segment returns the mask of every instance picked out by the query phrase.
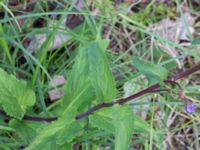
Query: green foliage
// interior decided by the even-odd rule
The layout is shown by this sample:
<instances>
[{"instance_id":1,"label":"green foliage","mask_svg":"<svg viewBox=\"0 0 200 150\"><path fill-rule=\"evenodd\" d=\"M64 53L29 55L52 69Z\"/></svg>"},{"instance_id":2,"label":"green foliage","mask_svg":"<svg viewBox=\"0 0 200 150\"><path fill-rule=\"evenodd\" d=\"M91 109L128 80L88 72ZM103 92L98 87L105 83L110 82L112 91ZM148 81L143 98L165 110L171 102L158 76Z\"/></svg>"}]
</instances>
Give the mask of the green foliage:
<instances>
[{"instance_id":1,"label":"green foliage","mask_svg":"<svg viewBox=\"0 0 200 150\"><path fill-rule=\"evenodd\" d=\"M11 128L6 126L0 125L0 130L7 131L15 131L14 128Z\"/></svg>"},{"instance_id":2,"label":"green foliage","mask_svg":"<svg viewBox=\"0 0 200 150\"><path fill-rule=\"evenodd\" d=\"M24 141L24 144L31 144L29 143L33 140L37 133L37 129L43 124L35 122L20 121L20 120L13 119L9 122L9 126L15 129L18 137L23 141Z\"/></svg>"},{"instance_id":3,"label":"green foliage","mask_svg":"<svg viewBox=\"0 0 200 150\"><path fill-rule=\"evenodd\" d=\"M5 50L5 52L10 63L13 64L12 58L10 54L10 52L7 41L5 39L3 36L4 30L3 32L3 28L0 22L0 50L1 48L4 52Z\"/></svg>"},{"instance_id":4,"label":"green foliage","mask_svg":"<svg viewBox=\"0 0 200 150\"><path fill-rule=\"evenodd\" d=\"M115 127L115 150L127 150L130 142L131 136L133 131L134 123L133 112L131 108L126 106L114 106L113 109L113 116L112 114L114 129Z\"/></svg>"},{"instance_id":5,"label":"green foliage","mask_svg":"<svg viewBox=\"0 0 200 150\"><path fill-rule=\"evenodd\" d=\"M113 5L115 3L111 0L106 0L102 1L96 0L98 1L94 1L95 5L101 10L103 16L109 18L112 16L113 18L111 19L115 20L116 14L117 13Z\"/></svg>"},{"instance_id":6,"label":"green foliage","mask_svg":"<svg viewBox=\"0 0 200 150\"><path fill-rule=\"evenodd\" d=\"M58 120L42 128L38 131L38 135L36 137L27 149L28 150L42 149L45 150L53 150L58 148L58 147L63 145L67 143L71 143L73 139L81 133L83 128L84 122L79 121L75 121L74 118L75 116L73 115L74 113L69 114L70 112L68 114L68 116L64 116L62 117Z\"/></svg>"},{"instance_id":7,"label":"green foliage","mask_svg":"<svg viewBox=\"0 0 200 150\"><path fill-rule=\"evenodd\" d=\"M105 108L90 116L89 119L91 126L95 127L101 130L105 130L105 131L110 133L114 133L115 129L114 131L114 128L112 120L112 109Z\"/></svg>"},{"instance_id":8,"label":"green foliage","mask_svg":"<svg viewBox=\"0 0 200 150\"><path fill-rule=\"evenodd\" d=\"M76 61L71 72L69 76L69 81L65 88L65 93L68 93L64 99L63 100L63 105L64 107L75 98L77 94L78 94L85 89L86 89L84 93L88 93L89 94L85 94L85 97L81 96L82 101L87 101L92 99L103 100L107 100L105 101L112 100L116 95L115 82L107 59L106 56L105 51L108 44L106 40L99 40L101 41L96 41L82 45L79 49L78 55L76 59Z\"/></svg>"},{"instance_id":9,"label":"green foliage","mask_svg":"<svg viewBox=\"0 0 200 150\"><path fill-rule=\"evenodd\" d=\"M66 150L79 149L84 150L113 149L118 150L139 149L161 149L169 135L176 135L189 128L197 134L191 139L198 139L198 125L194 118L198 118L197 114L185 114L184 124L176 124L181 116L176 116L175 122L172 122L177 109L181 115L180 105L183 110L183 102L176 102L179 90L176 86L166 86L167 90L172 87L170 95L165 92L165 86L160 87L162 94L146 94L141 90L146 88L148 84L158 83L162 84L168 75L168 70L177 67L177 59L183 60L187 54L194 56L195 62L198 57L198 52L189 49L199 45L199 36L192 41L192 47L182 47L180 43L176 43L160 36L149 30L151 26L163 19L170 17L178 18L179 8L178 1L171 0L164 3L154 0L146 3L142 1L132 4L127 1L120 1L104 0L77 2L72 0L68 1L56 1L50 2L36 1L29 7L29 1L27 4L29 13L23 14L18 14L10 2L0 0L0 6L3 12L1 16L0 33L1 67L15 74L11 75L0 69L0 149L55 150ZM54 76L64 74L67 78L66 86L57 88L64 91L65 96L57 101L49 101L48 96L50 81ZM122 105L115 104L111 107L103 108L94 112L81 120L75 120L76 116L95 106L101 106L115 100L130 96L135 93L142 96ZM196 100L200 98L199 86L193 86L193 79L179 82L186 91L186 95L193 98L198 108L199 104ZM71 36L70 40L64 43L56 50L49 51L49 47L55 39L58 30L65 32L66 36ZM48 35L40 50L31 53L27 48L30 39L38 39L37 35ZM164 41L178 50L181 54L172 58L171 53L165 52L160 47ZM54 122L38 122L33 116L47 117L58 117ZM74 29L69 29L59 25L61 23L74 25L84 18L83 23ZM14 75L25 78L32 82L33 91L25 81L17 79ZM198 140L195 140L189 148L198 147ZM113 50L108 53L112 63L107 59L107 47ZM148 43L151 37L160 44ZM108 40L101 40L102 32ZM151 58L155 63L145 60L145 58ZM20 1L16 1L16 6L21 7ZM117 79L115 83L112 71ZM193 89L187 88L189 83ZM86 5L80 9L79 5ZM43 26L37 29L38 24ZM157 62L162 62L163 67ZM197 14L193 9L193 15ZM32 116L32 120L26 120ZM185 10L180 15L184 15Z\"/></svg>"},{"instance_id":10,"label":"green foliage","mask_svg":"<svg viewBox=\"0 0 200 150\"><path fill-rule=\"evenodd\" d=\"M94 114L89 117L89 120L92 127L95 127L101 130L103 130L109 133L111 133L117 136L117 135L120 137L115 137L120 139L114 143L118 145L116 145L116 149L120 149L124 147L127 147L129 142L130 142L130 134L135 133L141 133L145 135L147 137L149 137L150 133L150 126L146 121L135 115L134 115L132 109L131 111L131 107L125 106L115 106L111 109L109 108L107 108L100 110ZM153 130L153 138L156 142L158 139L158 138L155 130ZM123 136L123 140L119 140L122 139L122 138Z\"/></svg>"},{"instance_id":11,"label":"green foliage","mask_svg":"<svg viewBox=\"0 0 200 150\"><path fill-rule=\"evenodd\" d=\"M106 48L108 44L106 40L99 40L86 43L82 43L78 50L78 53L71 71L70 72L68 82L64 88L66 95L61 101L61 106L56 108L60 110L60 114L59 119L46 125L17 120L11 120L9 124L11 128L15 129L17 139L20 138L23 142L24 145L28 145L27 150L43 149L46 150L63 149L67 148L71 149L77 138L85 135L84 129L88 126L86 120L78 121L75 120L75 116L83 111L87 110L87 107L94 103L94 104L102 102L102 100L108 101L113 100L116 96L116 90L115 83L106 55ZM131 107L127 106L121 106L117 105L112 108L108 108L100 110L89 117L89 124L91 127L99 129L115 136L115 150L124 150L128 149L133 131L139 133L145 133L148 137L149 133L149 124L134 115ZM16 96L18 94L27 99L27 95L31 98L36 98L32 91L30 91L24 81L19 81L13 76L8 74L2 70L1 71L1 89L7 89L10 93L14 87L18 87L16 91ZM158 69L162 71L166 71L162 67L136 58L134 58L134 64L141 72L149 77L160 81L164 78L166 74L159 75L153 72ZM18 113L26 112L23 110L17 110L17 104L15 104L15 109L7 109L11 106L11 102L6 105L2 103L2 105L9 115L15 115L16 118L20 119L24 116ZM26 108L26 106L31 106L35 103L25 103L26 101L20 97L18 101L16 97L18 103L23 106L22 108ZM150 73L144 70L150 69ZM4 79L9 77L9 81ZM2 81L10 82L6 84ZM12 110L16 111L15 114L11 111ZM4 86L8 85L10 86L5 88ZM13 99L12 104L16 102ZM11 93L15 95L15 92ZM3 102L9 102L8 100Z\"/></svg>"},{"instance_id":12,"label":"green foliage","mask_svg":"<svg viewBox=\"0 0 200 150\"><path fill-rule=\"evenodd\" d=\"M192 42L192 45L200 45L200 37L195 38Z\"/></svg>"},{"instance_id":13,"label":"green foliage","mask_svg":"<svg viewBox=\"0 0 200 150\"><path fill-rule=\"evenodd\" d=\"M52 150L64 144L72 142L75 137L79 135L83 130L85 123L84 121L75 121L74 119L78 112L80 108L85 109L91 101L98 100L112 100L115 96L116 91L115 86L114 80L106 57L105 52L107 45L107 41L101 40L82 45L79 51L74 65L69 77L69 81L65 87L65 92L69 94L67 94L62 101L63 112L61 115L60 119L41 129L35 139L27 149L29 150L40 149L45 149ZM53 143L54 147L51 147Z\"/></svg>"},{"instance_id":14,"label":"green foliage","mask_svg":"<svg viewBox=\"0 0 200 150\"><path fill-rule=\"evenodd\" d=\"M157 82L162 83L162 81L166 79L168 74L168 70L161 66L162 65L152 63L145 60L140 59L136 57L134 57L133 62L134 66L138 69L140 73L144 74L150 81L152 83L153 83Z\"/></svg>"},{"instance_id":15,"label":"green foliage","mask_svg":"<svg viewBox=\"0 0 200 150\"><path fill-rule=\"evenodd\" d=\"M141 23L139 24L145 25L147 26L155 23L165 18L170 17L174 17L176 14L176 6L168 6L167 4L163 3L156 3L155 1L151 1L146 7L140 10L136 13L132 13L130 14L130 18L136 22ZM150 14L153 17L149 17Z\"/></svg>"},{"instance_id":16,"label":"green foliage","mask_svg":"<svg viewBox=\"0 0 200 150\"><path fill-rule=\"evenodd\" d=\"M9 115L14 117L18 119L22 119L25 113L27 108L34 105L35 101L35 95L33 91L33 90L30 89L28 85L25 81L16 79L16 77L5 72L4 70L0 69L0 96L1 94L0 100L0 104L3 108L5 112Z\"/></svg>"}]
</instances>

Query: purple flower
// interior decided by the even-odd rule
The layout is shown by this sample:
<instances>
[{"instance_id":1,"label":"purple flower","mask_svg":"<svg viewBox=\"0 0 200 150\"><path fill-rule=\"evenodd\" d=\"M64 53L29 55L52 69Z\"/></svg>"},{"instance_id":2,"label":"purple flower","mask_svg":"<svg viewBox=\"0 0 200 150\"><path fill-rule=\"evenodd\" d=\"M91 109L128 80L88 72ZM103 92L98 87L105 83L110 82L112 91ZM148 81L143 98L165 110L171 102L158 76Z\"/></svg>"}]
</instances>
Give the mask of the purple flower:
<instances>
[{"instance_id":1,"label":"purple flower","mask_svg":"<svg viewBox=\"0 0 200 150\"><path fill-rule=\"evenodd\" d=\"M186 112L191 113L193 113L195 111L196 107L194 104L187 104L186 108Z\"/></svg>"}]
</instances>

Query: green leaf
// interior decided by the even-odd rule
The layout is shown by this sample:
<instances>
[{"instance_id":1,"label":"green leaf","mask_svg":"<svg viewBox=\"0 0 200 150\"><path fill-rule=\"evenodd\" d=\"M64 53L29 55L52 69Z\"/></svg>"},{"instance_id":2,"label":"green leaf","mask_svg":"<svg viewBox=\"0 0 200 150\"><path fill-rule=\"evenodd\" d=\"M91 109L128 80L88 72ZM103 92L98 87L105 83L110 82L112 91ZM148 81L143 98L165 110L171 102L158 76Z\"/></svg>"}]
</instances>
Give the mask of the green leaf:
<instances>
[{"instance_id":1,"label":"green leaf","mask_svg":"<svg viewBox=\"0 0 200 150\"><path fill-rule=\"evenodd\" d=\"M136 57L134 57L133 62L134 65L139 71L140 72L146 76L151 81L156 82L163 83L162 81L166 79L168 75L168 70L160 65L159 64L155 64L147 61L145 60L140 59Z\"/></svg>"},{"instance_id":2,"label":"green leaf","mask_svg":"<svg viewBox=\"0 0 200 150\"><path fill-rule=\"evenodd\" d=\"M91 46L86 49L89 61L89 76L93 87L94 87L97 99L104 100L111 100L116 97L116 92L114 79L112 75L111 69L110 69L108 61L105 54L105 51L108 44L106 41L99 41L98 43L96 42L92 44L91 45Z\"/></svg>"},{"instance_id":3,"label":"green leaf","mask_svg":"<svg viewBox=\"0 0 200 150\"><path fill-rule=\"evenodd\" d=\"M83 127L85 123L81 121L75 121L74 118L75 113L69 112L68 116L65 115L58 120L53 122L50 124L41 129L40 130L38 135L32 143L25 149L28 150L34 150L38 149L49 150L53 150L58 148L66 143L70 144L74 138L80 134L81 134Z\"/></svg>"},{"instance_id":4,"label":"green leaf","mask_svg":"<svg viewBox=\"0 0 200 150\"><path fill-rule=\"evenodd\" d=\"M88 87L86 85L85 89L84 89L78 93L70 103L66 107L63 111L63 113L59 119L42 128L38 133L39 133L33 141L27 148L27 150L33 150L37 149L50 150L59 149L57 148L61 147L67 143L70 145L71 142L73 142L73 139L81 133L84 125L85 125L85 122L81 121L77 121L76 122L75 117L77 114L77 110L82 104L81 97L85 98L84 97L88 94L84 91L87 91Z\"/></svg>"},{"instance_id":5,"label":"green leaf","mask_svg":"<svg viewBox=\"0 0 200 150\"><path fill-rule=\"evenodd\" d=\"M83 130L84 123L80 121L74 121L69 125L66 127L68 128L64 127L66 128L62 131L59 131L57 134L57 139L58 137L57 143L58 145L62 145L66 143L66 142L69 143L77 136L81 135L83 131L82 128Z\"/></svg>"},{"instance_id":6,"label":"green leaf","mask_svg":"<svg viewBox=\"0 0 200 150\"><path fill-rule=\"evenodd\" d=\"M86 98L82 97L82 101L87 101L85 100L91 99L96 100L94 99L103 100L111 100L115 98L116 94L115 82L107 59L106 56L105 51L108 44L105 40L101 40L99 41L91 42L81 46L78 52L78 57L77 55L76 61L71 72L69 76L69 81L66 86L65 90L67 94L65 98L64 99L64 107L79 93L84 89L86 85L88 86L88 90L85 92L88 93L85 97Z\"/></svg>"},{"instance_id":7,"label":"green leaf","mask_svg":"<svg viewBox=\"0 0 200 150\"><path fill-rule=\"evenodd\" d=\"M32 122L20 120L13 119L9 122L9 126L15 129L17 131L15 132L17 136L16 138L18 138L18 137L22 139L22 140L25 144L29 144L35 137L37 133L38 128L43 125L45 124L38 122Z\"/></svg>"},{"instance_id":8,"label":"green leaf","mask_svg":"<svg viewBox=\"0 0 200 150\"><path fill-rule=\"evenodd\" d=\"M15 129L13 128L1 125L0 126L0 132L1 130L6 131L15 131Z\"/></svg>"},{"instance_id":9,"label":"green leaf","mask_svg":"<svg viewBox=\"0 0 200 150\"><path fill-rule=\"evenodd\" d=\"M108 132L114 133L115 132L112 120L112 109L108 108L106 108L101 110L100 110L96 113L90 116L89 119L90 123L92 126L102 130L104 130Z\"/></svg>"},{"instance_id":10,"label":"green leaf","mask_svg":"<svg viewBox=\"0 0 200 150\"><path fill-rule=\"evenodd\" d=\"M191 44L194 45L200 45L200 37L198 37L194 39L193 40Z\"/></svg>"},{"instance_id":11,"label":"green leaf","mask_svg":"<svg viewBox=\"0 0 200 150\"><path fill-rule=\"evenodd\" d=\"M134 124L133 112L131 108L127 106L121 106L117 105L113 107L113 123L115 130L115 150L128 150L129 145L131 138L133 130Z\"/></svg>"},{"instance_id":12,"label":"green leaf","mask_svg":"<svg viewBox=\"0 0 200 150\"><path fill-rule=\"evenodd\" d=\"M27 149L28 150L42 149L45 150L53 150L67 143L69 144L73 142L74 138L80 135L83 131L83 127L85 126L85 122L81 121L75 121L75 117L80 110L84 109L93 101L98 99L101 100L111 100L115 98L116 92L114 79L112 75L111 70L108 63L105 52L107 45L107 41L101 40L103 41L98 41L87 43L81 46L78 52L78 55L75 60L75 63L70 73L68 82L64 88L66 95L62 100L62 106L63 112L60 119L50 124L42 129L40 133L31 144Z\"/></svg>"},{"instance_id":13,"label":"green leaf","mask_svg":"<svg viewBox=\"0 0 200 150\"><path fill-rule=\"evenodd\" d=\"M89 117L90 124L94 127L98 128L99 129L104 130L108 132L114 133L115 131L115 130L113 122L112 112L113 110L109 108L105 108L101 110L100 110ZM134 118L134 127L133 131L137 133L141 133L146 135L147 137L150 133L150 126L147 122L136 115L135 116L132 112L132 118ZM155 132L154 130L153 132Z\"/></svg>"},{"instance_id":14,"label":"green leaf","mask_svg":"<svg viewBox=\"0 0 200 150\"><path fill-rule=\"evenodd\" d=\"M35 101L35 95L33 91L34 90L31 90L25 81L16 79L16 77L5 72L4 70L0 69L0 104L3 108L5 112L9 115L14 117L18 119L22 119L25 113L27 108L34 105Z\"/></svg>"}]
</instances>

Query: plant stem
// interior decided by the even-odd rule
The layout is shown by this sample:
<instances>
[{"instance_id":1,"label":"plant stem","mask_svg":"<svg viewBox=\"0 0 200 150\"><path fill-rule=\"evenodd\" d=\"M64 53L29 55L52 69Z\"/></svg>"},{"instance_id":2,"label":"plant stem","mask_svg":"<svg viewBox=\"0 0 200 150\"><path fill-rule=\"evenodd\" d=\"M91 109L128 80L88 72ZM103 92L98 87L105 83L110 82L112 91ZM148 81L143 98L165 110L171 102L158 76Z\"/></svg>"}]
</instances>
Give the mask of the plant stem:
<instances>
[{"instance_id":1,"label":"plant stem","mask_svg":"<svg viewBox=\"0 0 200 150\"><path fill-rule=\"evenodd\" d=\"M76 120L79 120L84 118L88 116L98 110L106 107L110 107L114 105L115 104L123 105L124 104L135 99L144 95L153 91L154 91L160 87L160 84L155 84L137 93L125 98L118 99L118 100L106 103L99 104L95 106L83 113L76 116ZM190 75L191 74L200 70L200 64L198 64L198 65L194 67L180 73L174 76L169 79L164 81L164 83L173 83L171 84L176 83L174 82Z\"/></svg>"},{"instance_id":2,"label":"plant stem","mask_svg":"<svg viewBox=\"0 0 200 150\"><path fill-rule=\"evenodd\" d=\"M26 120L40 122L51 122L58 119L57 117L45 118L47 117L39 117L35 116L25 115L23 118L23 120ZM13 118L9 116L3 111L3 110L0 110L0 115L10 118Z\"/></svg>"},{"instance_id":3,"label":"plant stem","mask_svg":"<svg viewBox=\"0 0 200 150\"><path fill-rule=\"evenodd\" d=\"M148 93L154 92L156 90L162 86L159 84L155 84L145 89L140 91L137 93L125 98L123 98L109 102L99 104L87 110L87 111L76 116L76 120L79 120L84 118L92 114L96 111L102 109L102 108L111 107L115 104L123 105L124 104L135 99L144 95ZM166 80L164 80L164 83L169 84L174 84L178 85L175 81L179 80L188 76L200 70L200 64L198 64L198 65L185 71L183 71L180 73ZM35 121L40 122L50 122L54 121L58 119L58 117L44 118L46 117L39 117L27 115L26 115L22 118L25 120ZM0 115L4 116L9 117L4 111L0 110Z\"/></svg>"}]
</instances>

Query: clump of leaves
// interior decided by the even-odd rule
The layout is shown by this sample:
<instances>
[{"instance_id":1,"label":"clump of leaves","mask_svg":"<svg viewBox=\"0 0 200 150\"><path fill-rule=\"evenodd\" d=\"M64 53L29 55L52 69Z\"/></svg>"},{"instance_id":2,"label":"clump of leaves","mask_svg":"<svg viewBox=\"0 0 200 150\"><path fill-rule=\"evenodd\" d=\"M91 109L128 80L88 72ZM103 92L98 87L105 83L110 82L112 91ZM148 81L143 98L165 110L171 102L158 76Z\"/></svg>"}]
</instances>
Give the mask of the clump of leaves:
<instances>
[{"instance_id":1,"label":"clump of leaves","mask_svg":"<svg viewBox=\"0 0 200 150\"><path fill-rule=\"evenodd\" d=\"M111 72L108 61L106 57L105 51L108 44L106 40L101 40L97 41L91 42L81 45L74 65L70 75L68 84L65 87L66 96L62 100L62 106L63 111L60 115L59 119L50 124L45 126L39 130L38 134L35 138L30 144L27 149L53 149L61 147L64 145L68 146L72 144L77 136L84 134L84 130L83 129L86 124L85 120L81 121L76 121L75 116L80 112L85 109L93 102L99 103L103 100L109 101L116 97L116 91L114 79ZM127 149L133 125L132 124L132 113L130 108L124 108L119 106L114 109L113 123L115 131L117 136L116 149ZM118 114L116 117L116 112L122 110L120 114L124 121L120 123L122 124L116 123L119 121ZM119 142L121 135L127 136L123 142ZM127 124L123 128L123 124ZM127 125L130 128L126 128ZM112 112L110 115L112 116ZM129 117L126 119L124 118Z\"/></svg>"},{"instance_id":2,"label":"clump of leaves","mask_svg":"<svg viewBox=\"0 0 200 150\"><path fill-rule=\"evenodd\" d=\"M114 78L112 74L106 54L106 49L109 43L105 40L98 40L94 41L82 43L78 50L78 53L74 64L69 76L69 81L64 88L66 95L61 101L60 107L57 107L60 111L58 119L49 124L39 123L34 123L29 121L21 120L25 114L27 108L33 106L35 102L35 95L26 82L21 80L16 79L13 75L10 75L1 69L0 74L1 78L0 83L1 88L0 93L1 94L0 103L7 114L14 117L9 124L12 130L10 131L15 132L13 137L29 150L42 149L46 150L61 149L72 149L72 147L77 141L78 137L83 137L87 133L85 128L94 128L102 130L115 136L115 143L111 143L115 146L115 150L124 150L128 149L133 131L141 131L149 135L148 131L149 125L142 120L134 116L130 106L125 106L117 105L113 107L99 110L89 117L89 122L85 121L88 119L76 120L74 117L83 111L87 110L88 106L106 101L110 101L116 98L116 88Z\"/></svg>"},{"instance_id":3,"label":"clump of leaves","mask_svg":"<svg viewBox=\"0 0 200 150\"><path fill-rule=\"evenodd\" d=\"M130 18L139 23L142 25L147 26L151 24L153 24L165 18L170 17L175 17L176 13L176 6L171 6L164 3L158 3L154 1L151 2L151 3L147 5L144 9L139 10L138 12L132 13L129 16ZM149 17L150 14L153 17ZM173 0L172 2L169 3L173 3Z\"/></svg>"}]
</instances>

